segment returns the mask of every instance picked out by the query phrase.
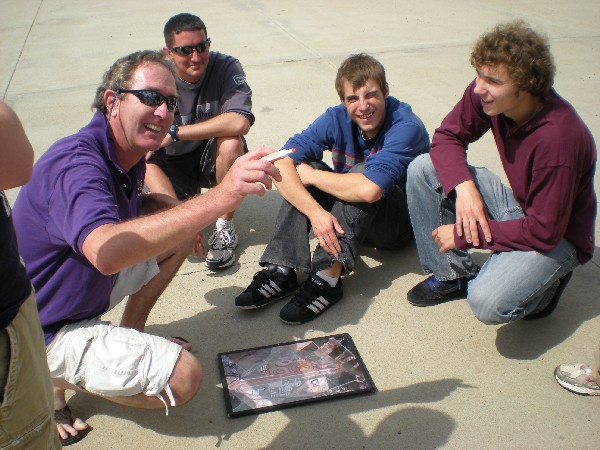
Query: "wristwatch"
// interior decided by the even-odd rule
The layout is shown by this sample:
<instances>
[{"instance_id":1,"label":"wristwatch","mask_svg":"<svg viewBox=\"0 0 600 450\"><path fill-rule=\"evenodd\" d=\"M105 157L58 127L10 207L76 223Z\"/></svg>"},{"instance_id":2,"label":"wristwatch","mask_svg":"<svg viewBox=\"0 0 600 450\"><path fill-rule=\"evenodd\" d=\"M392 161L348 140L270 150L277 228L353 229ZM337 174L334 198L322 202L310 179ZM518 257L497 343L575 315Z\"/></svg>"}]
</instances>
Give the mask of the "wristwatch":
<instances>
[{"instance_id":1,"label":"wristwatch","mask_svg":"<svg viewBox=\"0 0 600 450\"><path fill-rule=\"evenodd\" d=\"M179 140L177 137L178 126L174 124L170 127L169 132L169 133L172 138L173 142L177 142Z\"/></svg>"}]
</instances>

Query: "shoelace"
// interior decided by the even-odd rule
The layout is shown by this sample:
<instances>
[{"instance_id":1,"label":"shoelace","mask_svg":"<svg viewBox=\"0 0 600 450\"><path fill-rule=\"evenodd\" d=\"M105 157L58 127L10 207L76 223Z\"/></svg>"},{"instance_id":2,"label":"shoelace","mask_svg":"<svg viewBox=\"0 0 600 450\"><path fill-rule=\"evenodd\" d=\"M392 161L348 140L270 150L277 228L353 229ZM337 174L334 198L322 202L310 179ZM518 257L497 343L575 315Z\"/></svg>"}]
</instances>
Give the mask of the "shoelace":
<instances>
[{"instance_id":1,"label":"shoelace","mask_svg":"<svg viewBox=\"0 0 600 450\"><path fill-rule=\"evenodd\" d=\"M308 305L312 303L314 299L323 294L323 289L316 284L309 281L303 287L296 295L292 300L293 303L299 306L304 306Z\"/></svg>"},{"instance_id":2,"label":"shoelace","mask_svg":"<svg viewBox=\"0 0 600 450\"><path fill-rule=\"evenodd\" d=\"M251 290L261 287L269 280L272 274L273 273L266 271L268 270L262 270L258 272L256 272L250 285L248 289Z\"/></svg>"},{"instance_id":3,"label":"shoelace","mask_svg":"<svg viewBox=\"0 0 600 450\"><path fill-rule=\"evenodd\" d=\"M453 284L459 287L461 286L462 280L460 279L451 280L445 281L441 281L439 280L434 276L433 275L424 280L428 287L432 289L436 289L440 287L447 287L453 285Z\"/></svg>"},{"instance_id":4,"label":"shoelace","mask_svg":"<svg viewBox=\"0 0 600 450\"><path fill-rule=\"evenodd\" d=\"M273 281L279 286L281 287L285 284L285 280L282 285L282 283L277 283L277 281L287 277L287 276L277 271L273 272L267 269L264 269L254 274L253 280L247 290L253 290L259 288L261 288L266 285L270 285L270 282Z\"/></svg>"},{"instance_id":5,"label":"shoelace","mask_svg":"<svg viewBox=\"0 0 600 450\"><path fill-rule=\"evenodd\" d=\"M441 282L434 276L429 276L425 281L425 283L429 288L434 289L439 288L437 287L441 286Z\"/></svg>"},{"instance_id":6,"label":"shoelace","mask_svg":"<svg viewBox=\"0 0 600 450\"><path fill-rule=\"evenodd\" d=\"M216 230L209 239L208 243L210 247L222 250L232 246L235 241L234 236L235 231L230 228L226 227L225 228Z\"/></svg>"}]
</instances>

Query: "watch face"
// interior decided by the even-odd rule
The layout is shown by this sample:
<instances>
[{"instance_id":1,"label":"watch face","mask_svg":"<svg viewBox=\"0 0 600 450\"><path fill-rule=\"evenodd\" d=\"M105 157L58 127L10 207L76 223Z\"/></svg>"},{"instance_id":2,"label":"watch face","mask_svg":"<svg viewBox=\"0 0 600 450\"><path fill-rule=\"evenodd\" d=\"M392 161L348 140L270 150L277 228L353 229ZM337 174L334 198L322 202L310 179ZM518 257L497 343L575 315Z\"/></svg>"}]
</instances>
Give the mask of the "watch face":
<instances>
[{"instance_id":1,"label":"watch face","mask_svg":"<svg viewBox=\"0 0 600 450\"><path fill-rule=\"evenodd\" d=\"M179 128L175 125L172 125L170 128L169 133L171 136L174 142L178 140L176 136L177 132L177 128Z\"/></svg>"}]
</instances>

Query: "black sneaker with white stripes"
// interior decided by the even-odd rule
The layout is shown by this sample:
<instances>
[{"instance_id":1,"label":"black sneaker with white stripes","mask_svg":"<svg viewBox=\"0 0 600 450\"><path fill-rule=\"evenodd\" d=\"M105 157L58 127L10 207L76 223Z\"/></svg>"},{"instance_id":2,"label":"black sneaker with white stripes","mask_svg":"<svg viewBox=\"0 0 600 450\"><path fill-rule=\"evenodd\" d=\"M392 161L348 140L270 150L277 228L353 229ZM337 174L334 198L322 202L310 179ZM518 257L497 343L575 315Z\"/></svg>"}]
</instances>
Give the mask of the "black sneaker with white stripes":
<instances>
[{"instance_id":1,"label":"black sneaker with white stripes","mask_svg":"<svg viewBox=\"0 0 600 450\"><path fill-rule=\"evenodd\" d=\"M283 307L280 313L280 317L282 321L288 324L300 324L311 321L342 298L343 294L342 282L340 277L335 287L330 287L330 285L315 274L312 274L310 279L305 282L300 290L288 304Z\"/></svg>"},{"instance_id":2,"label":"black sneaker with white stripes","mask_svg":"<svg viewBox=\"0 0 600 450\"><path fill-rule=\"evenodd\" d=\"M235 305L240 308L245 309L250 309L262 307L292 294L299 290L299 286L295 272L292 268L287 276L275 268L266 267L255 274L252 282L245 291L235 298Z\"/></svg>"}]
</instances>

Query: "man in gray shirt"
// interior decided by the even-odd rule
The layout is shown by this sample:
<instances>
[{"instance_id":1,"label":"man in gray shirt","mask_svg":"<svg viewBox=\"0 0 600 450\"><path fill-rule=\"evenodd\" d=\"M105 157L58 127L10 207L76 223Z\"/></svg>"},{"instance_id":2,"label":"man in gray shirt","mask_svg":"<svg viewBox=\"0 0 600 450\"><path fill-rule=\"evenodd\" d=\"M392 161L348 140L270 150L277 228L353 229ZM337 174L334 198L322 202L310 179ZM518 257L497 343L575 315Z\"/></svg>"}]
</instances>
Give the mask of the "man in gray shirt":
<instances>
[{"instance_id":1,"label":"man in gray shirt","mask_svg":"<svg viewBox=\"0 0 600 450\"><path fill-rule=\"evenodd\" d=\"M149 156L145 183L152 192L163 193L182 200L192 197L202 188L212 188L221 181L235 160L247 150L243 136L247 134L255 119L251 111L251 90L247 84L244 72L239 61L233 57L209 50L211 41L207 36L206 26L200 18L191 14L183 13L170 18L164 27L165 46L162 51L174 63L176 70L176 83L179 95L178 104L173 124L160 149ZM218 218L214 231L209 240L209 249L206 264L211 270L230 267L235 261L234 249L237 245L238 239L233 222L234 211L229 211Z\"/></svg>"}]
</instances>

